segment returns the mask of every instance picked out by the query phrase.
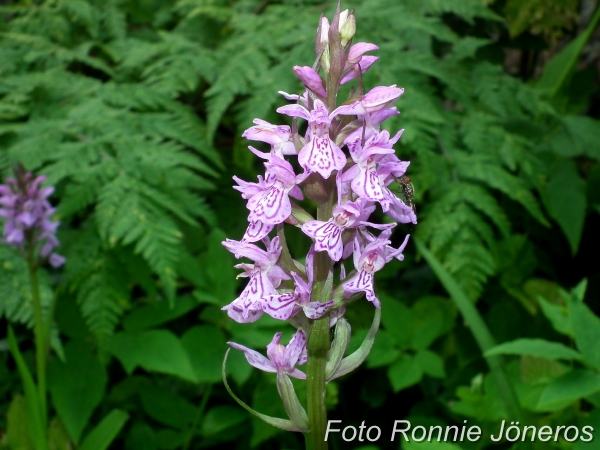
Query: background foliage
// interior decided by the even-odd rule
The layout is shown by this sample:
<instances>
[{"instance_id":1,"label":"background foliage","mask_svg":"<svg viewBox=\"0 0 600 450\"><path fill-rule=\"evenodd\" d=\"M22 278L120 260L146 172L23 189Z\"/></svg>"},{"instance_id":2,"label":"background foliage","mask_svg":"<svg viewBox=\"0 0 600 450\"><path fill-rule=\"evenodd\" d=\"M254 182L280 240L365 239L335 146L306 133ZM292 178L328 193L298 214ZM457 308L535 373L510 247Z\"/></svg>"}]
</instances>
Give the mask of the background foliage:
<instances>
[{"instance_id":1,"label":"background foliage","mask_svg":"<svg viewBox=\"0 0 600 450\"><path fill-rule=\"evenodd\" d=\"M253 419L233 403L222 387L220 367L228 339L262 350L280 325L266 317L251 325L234 324L219 309L237 296L234 260L219 243L226 237L241 238L246 209L231 185L232 174L251 180L260 169L240 136L256 116L276 123L275 108L285 103L276 91L297 92L301 89L290 67L313 64L313 38L320 13L331 14L334 4L306 0L182 0L167 2L155 0L0 1L0 170L7 177L14 162L49 176L48 183L58 186L52 200L57 206L65 270L43 273L43 295L48 306L57 297L49 382L53 410L50 434L56 448L75 448L108 411L118 408L130 416L111 448L142 450L186 448L302 448L300 436L280 433ZM410 244L403 263L390 264L378 277L383 300L383 326L365 368L329 386L330 416L350 424L369 423L391 430L392 421L408 418L415 424L479 424L488 436L506 413L483 357L455 304L438 279L453 280L481 313L500 345L488 354L504 354L508 376L514 384L528 424L600 426L600 318L600 265L597 255L600 220L600 147L597 15L594 1L360 0L344 6L357 10L357 40L378 43L380 60L365 77L366 86L399 84L406 92L397 105L403 113L389 122L390 129L407 129L396 152L412 162L409 173L416 188L419 225L410 231L442 265L443 275ZM0 316L16 324L22 348L32 344L32 313L23 263L5 249L0 249ZM0 427L4 447L29 450L21 385L3 339L0 368ZM251 370L240 355L230 355L229 373L237 392L257 410L282 416L272 376ZM347 312L358 343L371 322L371 306L362 301ZM563 441L538 447L577 450L596 447ZM427 449L487 448L491 443L486 441ZM378 448L399 448L382 438ZM292 252L307 244L291 241ZM25 359L34 365L31 345Z\"/></svg>"}]
</instances>

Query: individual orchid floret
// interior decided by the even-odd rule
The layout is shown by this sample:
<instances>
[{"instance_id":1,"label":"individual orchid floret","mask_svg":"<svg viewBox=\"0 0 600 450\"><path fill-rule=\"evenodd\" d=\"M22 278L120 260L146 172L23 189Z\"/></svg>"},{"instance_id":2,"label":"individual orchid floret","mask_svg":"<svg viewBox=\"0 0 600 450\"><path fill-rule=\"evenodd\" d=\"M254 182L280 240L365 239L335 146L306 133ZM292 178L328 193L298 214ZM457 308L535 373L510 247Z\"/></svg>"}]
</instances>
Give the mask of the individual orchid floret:
<instances>
[{"instance_id":1,"label":"individual orchid floret","mask_svg":"<svg viewBox=\"0 0 600 450\"><path fill-rule=\"evenodd\" d=\"M396 224L381 225L370 223L366 221L375 208L373 204L363 199L359 199L354 202L347 202L342 205L336 207L333 211L333 217L327 222L315 220L307 222L302 226L302 231L315 240L315 251L327 251L330 258L334 261L338 261L342 258L344 245L342 238L342 234L344 230L367 225L378 229L392 227Z\"/></svg>"},{"instance_id":2,"label":"individual orchid floret","mask_svg":"<svg viewBox=\"0 0 600 450\"><path fill-rule=\"evenodd\" d=\"M354 242L354 263L357 273L348 281L342 284L342 287L346 293L352 294L360 292L365 292L367 300L372 302L378 308L380 308L380 303L375 294L374 289L374 273L382 269L386 263L395 258L402 260L403 256L402 252L407 244L409 236L408 234L399 249L394 249L390 246L391 242L388 238L391 234L391 230L384 230L375 240L371 242L361 251L360 246L360 241L357 237Z\"/></svg>"},{"instance_id":3,"label":"individual orchid floret","mask_svg":"<svg viewBox=\"0 0 600 450\"><path fill-rule=\"evenodd\" d=\"M263 120L257 118L253 121L256 125L246 130L242 135L245 139L264 142L270 144L272 152L282 158L285 155L293 155L297 154L293 141L291 139L291 130L289 126L281 125L279 126L273 125Z\"/></svg>"},{"instance_id":4,"label":"individual orchid floret","mask_svg":"<svg viewBox=\"0 0 600 450\"><path fill-rule=\"evenodd\" d=\"M298 330L294 335L287 346L284 347L280 342L282 336L281 332L276 333L271 342L267 347L267 354L268 358L257 352L242 345L232 342L228 342L229 345L244 352L246 358L250 365L262 371L273 373L284 373L292 377L300 379L306 379L306 374L295 367L297 365L302 365L306 362L307 358L306 344L307 342L305 334L302 330Z\"/></svg>"},{"instance_id":5,"label":"individual orchid floret","mask_svg":"<svg viewBox=\"0 0 600 450\"><path fill-rule=\"evenodd\" d=\"M334 118L335 114L329 114L327 109L321 100L317 99L314 102L314 109L311 111L300 105L288 105L277 109L277 112L295 117L301 117L308 121L309 127L307 135L307 142L300 151L298 156L298 160L301 166L306 170L310 172L318 172L323 178L327 179L334 170L341 170L345 165L347 160L345 154L332 140L329 135L329 130L333 116Z\"/></svg>"},{"instance_id":6,"label":"individual orchid floret","mask_svg":"<svg viewBox=\"0 0 600 450\"><path fill-rule=\"evenodd\" d=\"M383 187L377 171L378 163L383 157L394 153L393 145L398 141L402 134L402 130L391 139L388 131L385 130L373 136L362 147L358 138L353 142L347 144L352 158L357 164L350 169L345 177L352 179L351 186L353 191L362 198L372 201L380 202L384 200Z\"/></svg>"},{"instance_id":7,"label":"individual orchid floret","mask_svg":"<svg viewBox=\"0 0 600 450\"><path fill-rule=\"evenodd\" d=\"M242 192L242 197L248 200L247 207L250 211L248 218L250 223L242 241L254 242L263 238L272 230L273 226L283 222L290 216L292 209L289 195L301 201L304 197L297 185L304 179L305 175L296 176L290 163L275 154L263 154L250 147L253 152L268 160L265 164L266 170L266 176L264 180L259 177L259 183L248 183L234 176L234 180L239 184L233 188Z\"/></svg>"},{"instance_id":8,"label":"individual orchid floret","mask_svg":"<svg viewBox=\"0 0 600 450\"><path fill-rule=\"evenodd\" d=\"M275 237L271 242L267 237L263 240L267 249L263 250L253 244L228 239L222 244L238 258L244 257L254 261L254 265L244 263L234 266L245 271L237 277L250 277L249 283L236 300L221 309L227 311L230 318L240 323L249 323L257 320L263 315L262 298L277 293L276 289L282 281L291 278L277 265L282 249L279 243L279 238Z\"/></svg>"},{"instance_id":9,"label":"individual orchid floret","mask_svg":"<svg viewBox=\"0 0 600 450\"><path fill-rule=\"evenodd\" d=\"M295 291L286 293L273 295L264 298L262 304L264 311L272 317L281 320L286 320L303 310L305 315L310 319L318 319L326 313L333 304L333 301L321 302L311 302L311 295L314 278L314 251L312 248L307 255L306 270L308 282L294 272L290 272L295 282Z\"/></svg>"},{"instance_id":10,"label":"individual orchid floret","mask_svg":"<svg viewBox=\"0 0 600 450\"><path fill-rule=\"evenodd\" d=\"M366 94L364 96L361 100L357 101L350 105L344 105L339 107L333 111L332 115L359 115L372 114L385 108L398 99L403 94L404 89L396 87L396 85L390 86L379 86L374 88Z\"/></svg>"},{"instance_id":11,"label":"individual orchid floret","mask_svg":"<svg viewBox=\"0 0 600 450\"><path fill-rule=\"evenodd\" d=\"M372 136L380 131L380 124L389 118L400 114L396 107L389 107L373 113L367 113L363 115L358 115L358 119L353 123L357 123L359 126L349 133L343 141L347 144L353 141L357 138L367 140Z\"/></svg>"},{"instance_id":12,"label":"individual orchid floret","mask_svg":"<svg viewBox=\"0 0 600 450\"><path fill-rule=\"evenodd\" d=\"M378 56L372 56L368 55L362 57L360 61L356 64L350 65L346 68L346 73L342 77L339 84L343 85L357 78L362 77L379 58Z\"/></svg>"},{"instance_id":13,"label":"individual orchid floret","mask_svg":"<svg viewBox=\"0 0 600 450\"><path fill-rule=\"evenodd\" d=\"M386 129L373 136L365 143L364 148L360 145L360 137L355 137L353 141L347 143L351 156L357 164L345 172L341 177L341 182L351 182L351 188L359 197L371 201L380 203L384 212L394 219L402 223L416 223L417 219L412 208L399 199L387 186L397 178L402 177L410 162L399 160L394 154L393 146L399 139L403 131L399 131L392 139Z\"/></svg>"},{"instance_id":14,"label":"individual orchid floret","mask_svg":"<svg viewBox=\"0 0 600 450\"><path fill-rule=\"evenodd\" d=\"M299 66L294 66L293 70L295 74L298 78L304 85L308 89L319 96L323 98L327 97L326 91L324 87L322 78L310 67L306 66L303 67Z\"/></svg>"},{"instance_id":15,"label":"individual orchid floret","mask_svg":"<svg viewBox=\"0 0 600 450\"><path fill-rule=\"evenodd\" d=\"M361 43L354 44L350 49L347 56L347 64L352 65L356 64L360 62L366 52L377 50L380 48L376 45L371 43L359 42Z\"/></svg>"},{"instance_id":16,"label":"individual orchid floret","mask_svg":"<svg viewBox=\"0 0 600 450\"><path fill-rule=\"evenodd\" d=\"M54 253L54 249L60 244L55 234L59 223L51 220L55 210L46 199L55 191L53 187L40 188L41 183L46 179L45 175L34 178L33 173L27 173L20 165L15 171L16 179L8 178L5 185L0 185L0 217L5 217L2 242L24 250L26 245L37 246L37 253L42 260L46 260L54 267L58 267L65 263L65 257Z\"/></svg>"}]
</instances>

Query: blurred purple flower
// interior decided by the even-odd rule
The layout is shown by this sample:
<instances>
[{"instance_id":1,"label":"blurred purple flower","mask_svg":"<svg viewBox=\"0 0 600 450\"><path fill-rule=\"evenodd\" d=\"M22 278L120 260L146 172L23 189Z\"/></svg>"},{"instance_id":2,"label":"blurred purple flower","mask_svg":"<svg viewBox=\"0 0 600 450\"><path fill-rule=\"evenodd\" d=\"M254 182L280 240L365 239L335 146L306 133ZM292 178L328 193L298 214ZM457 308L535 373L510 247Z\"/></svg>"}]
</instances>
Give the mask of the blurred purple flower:
<instances>
[{"instance_id":1,"label":"blurred purple flower","mask_svg":"<svg viewBox=\"0 0 600 450\"><path fill-rule=\"evenodd\" d=\"M0 185L0 217L5 217L2 242L23 249L28 245L37 245L37 252L40 258L48 261L54 267L58 267L65 263L65 257L52 252L59 244L56 233L59 222L50 220L55 211L50 204L47 199L54 191L53 187L39 187L45 179L45 175L34 178L33 174L25 171L20 165L15 170L16 178L7 178L6 184Z\"/></svg>"}]
</instances>

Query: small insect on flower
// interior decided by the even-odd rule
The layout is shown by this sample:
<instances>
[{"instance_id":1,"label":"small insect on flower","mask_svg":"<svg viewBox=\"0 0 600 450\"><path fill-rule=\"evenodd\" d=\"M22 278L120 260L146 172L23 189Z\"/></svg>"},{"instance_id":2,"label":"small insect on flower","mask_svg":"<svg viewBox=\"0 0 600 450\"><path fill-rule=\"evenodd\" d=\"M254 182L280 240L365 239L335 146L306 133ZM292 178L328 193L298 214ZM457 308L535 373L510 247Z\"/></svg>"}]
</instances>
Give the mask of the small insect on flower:
<instances>
[{"instance_id":1,"label":"small insect on flower","mask_svg":"<svg viewBox=\"0 0 600 450\"><path fill-rule=\"evenodd\" d=\"M416 208L414 202L414 187L412 183L410 178L406 176L396 180L401 190L406 205L412 208L413 211L416 215Z\"/></svg>"}]
</instances>

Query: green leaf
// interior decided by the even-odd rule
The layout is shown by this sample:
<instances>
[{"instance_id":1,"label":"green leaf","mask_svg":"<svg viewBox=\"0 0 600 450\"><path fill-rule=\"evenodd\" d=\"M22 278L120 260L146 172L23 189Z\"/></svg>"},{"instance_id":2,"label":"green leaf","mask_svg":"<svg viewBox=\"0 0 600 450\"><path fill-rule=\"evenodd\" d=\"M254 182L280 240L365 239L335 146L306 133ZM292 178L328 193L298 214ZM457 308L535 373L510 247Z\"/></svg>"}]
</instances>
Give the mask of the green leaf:
<instances>
[{"instance_id":1,"label":"green leaf","mask_svg":"<svg viewBox=\"0 0 600 450\"><path fill-rule=\"evenodd\" d=\"M6 443L10 449L27 450L34 450L33 444L31 441L28 426L27 407L25 398L21 395L15 395L10 403L6 416L6 433L4 438Z\"/></svg>"},{"instance_id":2,"label":"green leaf","mask_svg":"<svg viewBox=\"0 0 600 450\"><path fill-rule=\"evenodd\" d=\"M485 356L489 356L505 354L524 355L543 357L554 360L558 359L577 360L583 356L576 351L560 343L547 341L542 339L530 339L524 338L501 344L485 352Z\"/></svg>"},{"instance_id":3,"label":"green leaf","mask_svg":"<svg viewBox=\"0 0 600 450\"><path fill-rule=\"evenodd\" d=\"M142 421L138 421L129 426L128 436L125 441L125 448L129 450L158 450L159 448L156 434L150 425Z\"/></svg>"},{"instance_id":4,"label":"green leaf","mask_svg":"<svg viewBox=\"0 0 600 450\"><path fill-rule=\"evenodd\" d=\"M178 338L171 332L167 330L149 330L140 332L121 332L111 337L107 344L107 351L112 354L118 359L130 375L138 365L148 371L153 371L177 376L190 382L197 383L197 378L187 353Z\"/></svg>"},{"instance_id":5,"label":"green leaf","mask_svg":"<svg viewBox=\"0 0 600 450\"><path fill-rule=\"evenodd\" d=\"M93 353L86 342L72 340L65 347L65 363L54 360L48 369L48 384L54 406L72 441L77 444L94 410L103 398L106 384L108 379L104 367Z\"/></svg>"},{"instance_id":6,"label":"green leaf","mask_svg":"<svg viewBox=\"0 0 600 450\"><path fill-rule=\"evenodd\" d=\"M151 417L161 423L174 428L183 430L193 421L196 414L196 407L183 397L166 388L155 386L148 386L140 391L140 396L144 410Z\"/></svg>"},{"instance_id":7,"label":"green leaf","mask_svg":"<svg viewBox=\"0 0 600 450\"><path fill-rule=\"evenodd\" d=\"M105 416L101 422L87 435L78 449L79 450L106 450L117 435L129 417L129 414L118 409L113 409L109 414Z\"/></svg>"},{"instance_id":8,"label":"green leaf","mask_svg":"<svg viewBox=\"0 0 600 450\"><path fill-rule=\"evenodd\" d=\"M540 296L539 295L538 299L543 313L550 322L555 330L560 333L569 336L573 336L571 322L567 308L556 305L552 303Z\"/></svg>"},{"instance_id":9,"label":"green leaf","mask_svg":"<svg viewBox=\"0 0 600 450\"><path fill-rule=\"evenodd\" d=\"M596 369L600 369L600 319L581 301L571 301L570 310L571 323L577 346L579 350L582 354L585 362L590 366Z\"/></svg>"},{"instance_id":10,"label":"green leaf","mask_svg":"<svg viewBox=\"0 0 600 450\"><path fill-rule=\"evenodd\" d=\"M549 91L551 96L554 96L564 84L576 67L581 53L584 47L595 29L597 24L600 19L600 9L597 9L585 30L562 49L560 53L557 55L545 65L542 75L537 83L537 87Z\"/></svg>"},{"instance_id":11,"label":"green leaf","mask_svg":"<svg viewBox=\"0 0 600 450\"><path fill-rule=\"evenodd\" d=\"M582 234L586 211L586 185L579 175L577 168L573 162L569 161L564 161L557 165L555 170L551 176L549 182L543 190L543 200L550 216L558 223L568 240L573 256L577 253Z\"/></svg>"},{"instance_id":12,"label":"green leaf","mask_svg":"<svg viewBox=\"0 0 600 450\"><path fill-rule=\"evenodd\" d=\"M446 374L444 368L444 364L442 358L437 354L429 350L421 350L416 353L415 356L416 363L420 366L424 373L433 377L438 378L445 378Z\"/></svg>"},{"instance_id":13,"label":"green leaf","mask_svg":"<svg viewBox=\"0 0 600 450\"><path fill-rule=\"evenodd\" d=\"M248 417L241 409L225 405L220 405L212 408L207 412L202 424L201 433L204 437L208 437L216 435L223 432L228 429L239 425L248 419Z\"/></svg>"},{"instance_id":14,"label":"green leaf","mask_svg":"<svg viewBox=\"0 0 600 450\"><path fill-rule=\"evenodd\" d=\"M557 411L582 398L600 391L600 374L585 370L576 369L550 382L543 390L538 403L537 408L541 411Z\"/></svg>"},{"instance_id":15,"label":"green leaf","mask_svg":"<svg viewBox=\"0 0 600 450\"><path fill-rule=\"evenodd\" d=\"M424 374L420 364L416 360L415 358L407 354L402 354L398 360L389 367L387 373L393 389L396 393L419 382Z\"/></svg>"},{"instance_id":16,"label":"green leaf","mask_svg":"<svg viewBox=\"0 0 600 450\"><path fill-rule=\"evenodd\" d=\"M198 297L205 301L221 306L228 304L236 297L237 273L233 266L236 264L232 254L226 250L222 243L228 237L221 229L214 229L207 238L208 250L200 256L202 275L206 281L202 288L198 293Z\"/></svg>"},{"instance_id":17,"label":"green leaf","mask_svg":"<svg viewBox=\"0 0 600 450\"><path fill-rule=\"evenodd\" d=\"M420 240L414 239L415 244L419 252L427 262L453 300L465 321L470 328L477 343L481 351L485 352L496 345L494 340L489 330L478 311L456 281L436 258L430 250L422 244ZM499 356L488 356L486 359L496 382L502 399L505 403L505 407L508 412L516 417L520 417L521 413L514 389L503 367L503 359Z\"/></svg>"},{"instance_id":18,"label":"green leaf","mask_svg":"<svg viewBox=\"0 0 600 450\"><path fill-rule=\"evenodd\" d=\"M25 394L26 407L30 436L37 450L44 450L48 448L46 437L46 427L43 418L45 414L41 411L41 407L36 386L20 351L13 330L9 323L8 330L8 339L10 351L15 361L22 381Z\"/></svg>"},{"instance_id":19,"label":"green leaf","mask_svg":"<svg viewBox=\"0 0 600 450\"><path fill-rule=\"evenodd\" d=\"M123 319L123 327L125 331L140 331L166 323L187 313L199 305L194 299L187 297L177 297L172 306L167 301L158 301L136 309Z\"/></svg>"},{"instance_id":20,"label":"green leaf","mask_svg":"<svg viewBox=\"0 0 600 450\"><path fill-rule=\"evenodd\" d=\"M188 329L182 337L181 342L188 355L197 377L198 383L218 383L221 379L220 368L221 358L226 348L226 338L223 332L219 329L210 325L200 325Z\"/></svg>"}]
</instances>

